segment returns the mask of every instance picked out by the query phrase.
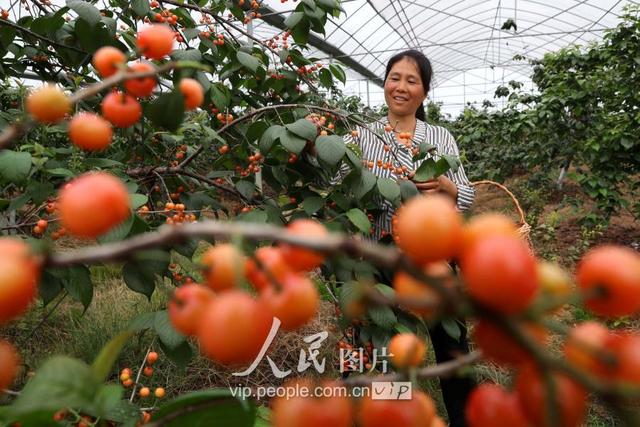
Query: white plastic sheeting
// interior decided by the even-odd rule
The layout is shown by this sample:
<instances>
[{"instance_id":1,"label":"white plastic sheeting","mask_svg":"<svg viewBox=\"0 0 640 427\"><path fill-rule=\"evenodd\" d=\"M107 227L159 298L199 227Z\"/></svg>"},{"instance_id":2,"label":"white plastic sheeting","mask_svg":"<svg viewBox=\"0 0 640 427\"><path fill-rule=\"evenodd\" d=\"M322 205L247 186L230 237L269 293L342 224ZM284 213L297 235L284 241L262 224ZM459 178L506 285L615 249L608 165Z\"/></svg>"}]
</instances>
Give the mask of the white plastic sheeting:
<instances>
[{"instance_id":1,"label":"white plastic sheeting","mask_svg":"<svg viewBox=\"0 0 640 427\"><path fill-rule=\"evenodd\" d=\"M527 61L513 59L517 54L529 58L539 58L549 51L554 51L572 44L584 44L601 38L605 29L616 27L625 5L638 2L615 0L346 0L341 3L346 13L326 24L325 42L342 50L344 57L329 56L318 50L309 51L309 55L323 58L326 62L335 61L348 57L365 66L377 76L383 77L386 61L397 52L410 48L419 49L431 59L434 70L434 79L430 99L442 103L444 112L457 114L466 103L480 103L486 99L499 102L492 97L496 87L512 80L520 81L530 88L530 67ZM360 95L365 102L375 106L384 102L382 89L356 73L350 71L345 93ZM286 17L297 3L268 0L263 3ZM263 37L276 33L266 23L256 23L254 33Z\"/></svg>"}]
</instances>

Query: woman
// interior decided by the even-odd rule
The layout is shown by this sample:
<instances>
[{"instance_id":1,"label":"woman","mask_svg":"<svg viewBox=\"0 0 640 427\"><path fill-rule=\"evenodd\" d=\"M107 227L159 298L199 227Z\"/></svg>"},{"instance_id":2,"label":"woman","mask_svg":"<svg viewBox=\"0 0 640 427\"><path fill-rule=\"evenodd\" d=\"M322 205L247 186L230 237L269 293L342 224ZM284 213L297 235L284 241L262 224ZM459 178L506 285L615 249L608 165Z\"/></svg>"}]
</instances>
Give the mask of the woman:
<instances>
[{"instance_id":1,"label":"woman","mask_svg":"<svg viewBox=\"0 0 640 427\"><path fill-rule=\"evenodd\" d=\"M346 142L360 145L362 158L367 161L373 173L380 177L396 179L401 175L406 176L419 167L421 161L414 162L412 158L416 148L423 142L435 146L439 154L459 156L459 152L453 136L444 128L425 123L425 113L423 105L430 87L432 69L429 61L420 51L408 50L393 56L387 64L384 83L384 92L388 110L387 116L365 128L359 127L358 137L345 136ZM423 182L415 182L416 187L423 193L444 193L452 198L461 212L469 209L474 199L475 194L461 166L456 172L449 171L435 179ZM441 387L451 426L465 426L464 409L467 397L475 384L470 377L451 377L441 380ZM458 322L462 330L461 337L457 340L449 336L441 324L432 327L429 332L438 364L469 352L464 322ZM381 212L374 222L374 238L390 242L392 217L395 209L389 201L383 201ZM380 271L377 279L392 286L392 272ZM407 133L412 135L411 142L405 138Z\"/></svg>"}]
</instances>

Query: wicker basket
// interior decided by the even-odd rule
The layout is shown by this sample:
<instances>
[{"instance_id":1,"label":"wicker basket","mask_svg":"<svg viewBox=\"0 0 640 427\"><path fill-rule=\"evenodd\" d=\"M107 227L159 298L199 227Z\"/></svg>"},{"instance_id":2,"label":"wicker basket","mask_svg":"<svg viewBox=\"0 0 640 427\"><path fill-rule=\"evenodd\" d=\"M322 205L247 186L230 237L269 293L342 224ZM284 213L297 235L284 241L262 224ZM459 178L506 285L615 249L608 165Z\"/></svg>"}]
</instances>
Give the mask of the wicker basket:
<instances>
[{"instance_id":1,"label":"wicker basket","mask_svg":"<svg viewBox=\"0 0 640 427\"><path fill-rule=\"evenodd\" d=\"M521 207L519 202L515 196L508 188L503 185L499 183L487 180L478 181L470 183L474 187L485 185L494 186L506 193L510 197L514 204L520 218L518 231L523 240L526 242L531 252L534 253L533 245L530 237L531 227L526 221L524 212Z\"/></svg>"}]
</instances>

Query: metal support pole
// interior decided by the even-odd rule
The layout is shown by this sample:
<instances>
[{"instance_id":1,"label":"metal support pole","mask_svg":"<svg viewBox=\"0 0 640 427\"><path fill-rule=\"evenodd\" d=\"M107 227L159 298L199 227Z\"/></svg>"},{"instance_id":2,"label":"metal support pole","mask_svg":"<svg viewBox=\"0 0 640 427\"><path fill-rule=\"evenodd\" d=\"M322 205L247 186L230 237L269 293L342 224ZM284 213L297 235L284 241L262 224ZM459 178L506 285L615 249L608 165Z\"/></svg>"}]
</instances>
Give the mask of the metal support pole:
<instances>
[{"instance_id":1,"label":"metal support pole","mask_svg":"<svg viewBox=\"0 0 640 427\"><path fill-rule=\"evenodd\" d=\"M463 80L463 103L466 107L466 73L464 70L462 74Z\"/></svg>"},{"instance_id":2,"label":"metal support pole","mask_svg":"<svg viewBox=\"0 0 640 427\"><path fill-rule=\"evenodd\" d=\"M369 107L371 106L370 101L370 83L368 79L366 80L366 84L367 102L367 106Z\"/></svg>"}]
</instances>

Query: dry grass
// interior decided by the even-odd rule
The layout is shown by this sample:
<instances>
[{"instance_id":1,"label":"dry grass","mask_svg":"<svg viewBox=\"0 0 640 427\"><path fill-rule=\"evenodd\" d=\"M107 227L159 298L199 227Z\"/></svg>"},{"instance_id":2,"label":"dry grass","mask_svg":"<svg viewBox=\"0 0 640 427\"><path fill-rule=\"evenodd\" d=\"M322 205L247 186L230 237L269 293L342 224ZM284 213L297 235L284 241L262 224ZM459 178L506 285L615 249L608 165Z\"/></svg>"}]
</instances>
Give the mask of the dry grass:
<instances>
[{"instance_id":1,"label":"dry grass","mask_svg":"<svg viewBox=\"0 0 640 427\"><path fill-rule=\"evenodd\" d=\"M25 367L24 373L35 370L47 358L55 354L64 354L79 358L90 363L106 343L120 331L126 329L130 321L140 314L164 309L173 286L167 282L159 283L150 302L145 297L128 289L119 276L119 267L93 267L94 297L90 308L84 314L82 305L66 297L50 315L51 310L60 296L46 307L36 306L25 316L2 331L2 335L10 339L20 348ZM242 369L229 369L215 364L196 353L192 360L185 370L180 369L166 357L162 357L151 380L144 377L145 385L166 387L169 396L207 388L239 385L253 387L279 385L282 381L274 376L268 363L265 359L249 377L235 377L230 374ZM292 376L298 376L297 368L301 350L307 351L308 345L302 341L304 337L323 331L329 332L328 338L323 342L318 360L326 359L325 374L337 376L337 343L339 338L335 324L334 305L323 301L317 316L306 326L298 331L287 333L280 331L267 354L281 370L292 370ZM160 352L158 344L153 344L155 333L147 332L135 336L125 347L112 373L112 380L116 381L119 370L125 367L133 368L135 374L149 346ZM305 373L318 375L312 365ZM26 381L26 375L21 375L20 383Z\"/></svg>"}]
</instances>

